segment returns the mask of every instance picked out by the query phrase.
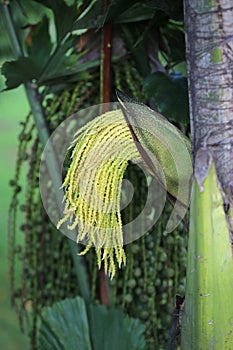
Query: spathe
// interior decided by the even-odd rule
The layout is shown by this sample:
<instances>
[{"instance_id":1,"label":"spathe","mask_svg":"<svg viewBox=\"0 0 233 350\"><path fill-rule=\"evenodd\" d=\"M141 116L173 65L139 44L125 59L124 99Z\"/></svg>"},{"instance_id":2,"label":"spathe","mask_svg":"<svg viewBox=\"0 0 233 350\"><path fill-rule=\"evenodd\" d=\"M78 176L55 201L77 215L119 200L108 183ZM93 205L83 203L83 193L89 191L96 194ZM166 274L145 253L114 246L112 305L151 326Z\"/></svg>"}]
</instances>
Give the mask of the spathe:
<instances>
[{"instance_id":1,"label":"spathe","mask_svg":"<svg viewBox=\"0 0 233 350\"><path fill-rule=\"evenodd\" d=\"M166 228L167 232L174 230L184 216L189 206L190 200L190 192L193 170L191 158L191 146L190 142L178 129L159 113L154 111L145 105L133 99L119 90L116 90L117 97L124 115L140 154L148 169L153 176L154 175L161 185L167 192L169 197L174 204L174 208ZM158 170L162 168L163 174Z\"/></svg>"}]
</instances>

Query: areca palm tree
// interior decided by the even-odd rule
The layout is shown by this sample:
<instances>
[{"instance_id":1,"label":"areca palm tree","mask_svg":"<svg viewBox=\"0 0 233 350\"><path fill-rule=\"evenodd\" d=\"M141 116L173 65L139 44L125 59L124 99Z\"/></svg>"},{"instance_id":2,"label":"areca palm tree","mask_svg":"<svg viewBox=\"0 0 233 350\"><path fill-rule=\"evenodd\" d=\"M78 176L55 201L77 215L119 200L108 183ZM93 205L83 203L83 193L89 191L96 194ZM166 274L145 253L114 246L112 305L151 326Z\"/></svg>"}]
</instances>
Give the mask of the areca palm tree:
<instances>
[{"instance_id":1,"label":"areca palm tree","mask_svg":"<svg viewBox=\"0 0 233 350\"><path fill-rule=\"evenodd\" d=\"M185 10L185 22L191 127L194 169L194 181L192 190L186 296L182 322L182 349L228 349L233 347L233 308L230 301L233 288L233 271L231 239L233 155L232 150L232 113L233 109L232 68L233 7L230 0L212 0L198 1L184 0ZM130 76L128 66L124 67L123 74L119 75L119 66L127 62L128 56L118 55L115 70L115 83L129 88L136 96L137 92L133 78L137 77L136 73L140 72L137 84L143 80L148 99L154 97L162 112L167 111L179 124L179 114L174 107L168 108L169 103L162 101L169 95L168 90L177 78L167 74L159 59L159 49L164 55L170 73L174 65L183 60L182 44L176 52L176 36L183 39L181 1L147 1L146 5L139 3L116 1L110 2L110 7L99 6L100 1L84 2L85 13L74 0L71 6L62 1L57 2L41 0L39 1L54 11L57 41L53 51L48 32L48 22L46 18L39 23L36 31L30 31L27 39L32 42L25 57L19 43L16 31L8 9L9 3L4 1L3 10L7 29L17 61L5 63L3 70L7 78L8 88L13 88L21 83L25 84L41 143L45 144L49 136L44 121L44 112L51 130L55 105L60 103L57 116L69 114L93 93L92 80L90 89L88 79L99 76L97 71L101 65L101 102L109 102L111 56L110 58L112 23L121 27L121 34L137 70L133 68ZM36 139L31 152L30 163L33 175L27 176L32 189L27 204L31 211L27 216L26 232L31 234L35 247L32 251L33 270L30 265L30 254L24 254L31 269L25 269L23 276L29 276L33 282L24 282L19 297L27 292L33 300L34 324L34 336L35 340L37 316L39 311L37 305L43 306L38 291L38 262L46 260L37 255L38 235L34 229L38 224L38 230L41 234L45 231L32 209L38 207L41 214L41 201L39 207L30 199L37 183L38 160L34 171L33 166L34 154L39 155L41 150ZM75 265L80 294L89 305L91 295L85 265L79 261L71 244ZM49 101L50 90L56 96L57 89L69 89L70 84L77 83L77 78L81 86L86 79L86 89L83 97L65 91L59 100ZM150 29L155 26L157 48L153 50L153 60L148 59L151 55L150 44L147 52L144 45L144 38L151 39ZM137 129L132 135L138 137L140 144L148 146L152 152L158 153L158 149L146 138L147 134L139 133ZM157 323L154 296L155 286L145 284L153 310L152 317ZM140 157L121 113L114 116L118 119L122 118L125 133L135 154ZM180 134L168 123L158 117L159 123L168 126L164 130L165 139L169 132L180 140ZM92 30L103 27L101 50L101 56L94 51L100 51L99 42L92 41L97 35ZM112 276L115 272L115 266L107 252L103 257L106 262L106 270L110 270ZM55 183L57 173L53 165L53 155L47 163ZM115 249L119 265L125 260L122 250ZM18 188L16 185L13 205L13 228L15 225L15 205ZM124 294L128 287L126 273L123 286L119 283L119 289ZM168 164L166 177L173 185L174 179ZM164 83L166 93L154 92L159 84ZM47 301L53 276L46 285L48 294L43 298ZM70 48L79 48L73 57L68 54ZM91 218L89 207L78 204ZM85 47L87 43L98 50L88 52ZM159 73L149 75L151 64L153 69L160 69ZM67 70L75 59L79 59L79 64ZM76 46L73 34L80 36L80 42ZM40 102L41 93L45 98L46 109ZM106 284L100 273L100 289ZM24 300L20 300L22 313L25 313ZM126 303L132 299L131 294L125 294ZM177 187L174 191L170 189L170 193L175 198L177 194ZM145 244L141 254L146 262ZM152 339L151 348L155 347L156 334ZM71 180L76 176L71 164ZM77 290L72 286L70 292L73 297ZM130 291L136 280L130 279ZM65 113L66 103L62 99L71 104ZM103 303L108 304L102 294L100 299ZM58 206L61 206L61 197L57 196ZM135 276L139 277L142 272L139 268ZM117 37L117 43L121 47L122 41ZM89 132L85 135L92 138L93 132ZM92 289L95 293L95 275ZM166 167L163 155L159 155ZM183 104L184 115L188 113ZM121 76L126 76L126 85ZM74 199L78 198L78 193L74 193ZM160 247L156 244L156 255ZM153 284L157 276L153 273ZM56 70L62 61L63 66ZM143 319L149 316L142 313ZM65 12L67 16L60 21ZM24 143L21 152L26 149ZM54 298L60 300L60 294ZM42 86L41 92L36 87ZM28 136L24 129L23 136ZM153 249L155 242L150 242ZM101 267L100 253L98 258ZM18 294L13 293L13 299ZM152 126L156 129L156 123ZM51 255L49 250L48 259Z\"/></svg>"}]
</instances>

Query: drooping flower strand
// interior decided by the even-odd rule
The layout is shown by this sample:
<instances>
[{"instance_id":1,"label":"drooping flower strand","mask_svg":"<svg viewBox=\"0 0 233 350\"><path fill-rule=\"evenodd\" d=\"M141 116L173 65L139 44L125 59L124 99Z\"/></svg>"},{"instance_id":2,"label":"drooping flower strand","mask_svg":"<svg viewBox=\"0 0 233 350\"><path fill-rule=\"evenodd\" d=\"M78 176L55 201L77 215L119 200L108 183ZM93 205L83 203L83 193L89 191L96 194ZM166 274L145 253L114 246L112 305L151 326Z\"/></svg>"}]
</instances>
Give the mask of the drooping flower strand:
<instances>
[{"instance_id":1,"label":"drooping flower strand","mask_svg":"<svg viewBox=\"0 0 233 350\"><path fill-rule=\"evenodd\" d=\"M58 228L69 220L67 227L72 230L78 226L78 231L77 242L85 243L86 247L81 254L85 255L93 245L96 251L98 265L100 268L102 259L106 273L113 277L116 271L115 262L120 266L126 263L126 258L123 246L123 235L120 208L120 199L123 176L129 160L137 161L141 158L126 122L120 109L106 113L96 118L87 124L76 133L74 137L72 156L72 160L63 185L65 189L65 202L64 217L58 222Z\"/></svg>"}]
</instances>

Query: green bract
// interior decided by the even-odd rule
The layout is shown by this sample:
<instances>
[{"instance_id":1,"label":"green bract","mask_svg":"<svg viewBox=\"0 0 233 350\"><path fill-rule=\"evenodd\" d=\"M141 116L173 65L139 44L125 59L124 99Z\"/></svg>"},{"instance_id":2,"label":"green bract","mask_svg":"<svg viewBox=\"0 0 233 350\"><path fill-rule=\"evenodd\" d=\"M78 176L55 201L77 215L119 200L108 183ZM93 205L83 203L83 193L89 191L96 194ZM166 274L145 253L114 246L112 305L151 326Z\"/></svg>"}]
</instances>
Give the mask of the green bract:
<instances>
[{"instance_id":1,"label":"green bract","mask_svg":"<svg viewBox=\"0 0 233 350\"><path fill-rule=\"evenodd\" d=\"M190 197L190 191L192 175L193 170L191 156L191 145L189 140L173 125L164 117L159 113L142 104L137 102L119 91L117 93L119 101L122 107L123 112L129 126L142 158L152 175L155 176L162 186L167 192L170 198L174 204L174 208L170 218L165 229L169 232L173 231L180 221L185 215L189 205Z\"/></svg>"},{"instance_id":2,"label":"green bract","mask_svg":"<svg viewBox=\"0 0 233 350\"><path fill-rule=\"evenodd\" d=\"M187 275L187 284L185 300L185 306L182 321L182 349L213 349L220 350L227 349L232 349L233 339L233 307L231 302L233 287L233 269L232 250L229 231L223 207L223 202L217 180L214 164L212 163L209 173L203 184L203 191L201 192L195 180L192 193L191 207Z\"/></svg>"}]
</instances>

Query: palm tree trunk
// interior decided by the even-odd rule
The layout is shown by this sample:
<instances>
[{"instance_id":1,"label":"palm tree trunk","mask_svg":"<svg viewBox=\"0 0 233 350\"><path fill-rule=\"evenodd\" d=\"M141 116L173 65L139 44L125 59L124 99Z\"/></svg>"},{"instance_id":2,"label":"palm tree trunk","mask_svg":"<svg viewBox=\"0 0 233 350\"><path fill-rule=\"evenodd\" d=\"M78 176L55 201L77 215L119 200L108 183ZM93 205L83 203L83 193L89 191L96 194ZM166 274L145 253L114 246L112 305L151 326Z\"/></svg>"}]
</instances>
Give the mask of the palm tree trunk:
<instances>
[{"instance_id":1,"label":"palm tree trunk","mask_svg":"<svg viewBox=\"0 0 233 350\"><path fill-rule=\"evenodd\" d=\"M218 178L225 194L224 202L229 204L233 208L233 144L232 140L233 134L233 4L232 0L184 0L185 16L186 43L187 51L187 64L190 96L189 95L190 105L191 129L193 141L193 150L195 156L200 147L208 148L213 155ZM199 160L199 165L204 169L206 165L206 156Z\"/></svg>"},{"instance_id":2,"label":"palm tree trunk","mask_svg":"<svg viewBox=\"0 0 233 350\"><path fill-rule=\"evenodd\" d=\"M181 340L181 349L214 350L233 349L233 307L230 302L233 289L233 269L232 248L230 232L233 226L229 220L232 216L233 200L233 88L233 5L232 0L184 0L188 76L192 142L194 159L194 179L191 199L190 222L185 303L182 319Z\"/></svg>"}]
</instances>

